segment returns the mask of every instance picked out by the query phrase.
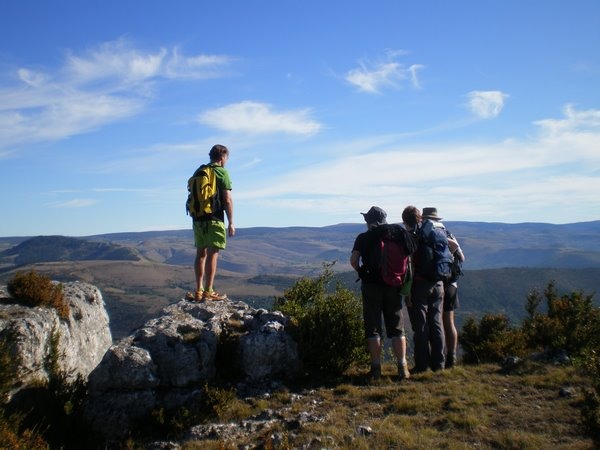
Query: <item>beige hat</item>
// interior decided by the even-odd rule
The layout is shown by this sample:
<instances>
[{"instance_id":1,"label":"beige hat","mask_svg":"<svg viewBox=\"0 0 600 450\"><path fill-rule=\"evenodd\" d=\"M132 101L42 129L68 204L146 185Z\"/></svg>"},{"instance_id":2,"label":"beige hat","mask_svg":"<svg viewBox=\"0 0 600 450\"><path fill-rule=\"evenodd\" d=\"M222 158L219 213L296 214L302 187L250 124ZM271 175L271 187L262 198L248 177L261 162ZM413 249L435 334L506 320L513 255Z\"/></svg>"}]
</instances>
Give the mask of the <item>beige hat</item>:
<instances>
[{"instance_id":1,"label":"beige hat","mask_svg":"<svg viewBox=\"0 0 600 450\"><path fill-rule=\"evenodd\" d=\"M438 216L437 208L433 207L424 207L422 213L422 218L425 219L429 219L439 221L437 220L442 220L442 218Z\"/></svg>"}]
</instances>

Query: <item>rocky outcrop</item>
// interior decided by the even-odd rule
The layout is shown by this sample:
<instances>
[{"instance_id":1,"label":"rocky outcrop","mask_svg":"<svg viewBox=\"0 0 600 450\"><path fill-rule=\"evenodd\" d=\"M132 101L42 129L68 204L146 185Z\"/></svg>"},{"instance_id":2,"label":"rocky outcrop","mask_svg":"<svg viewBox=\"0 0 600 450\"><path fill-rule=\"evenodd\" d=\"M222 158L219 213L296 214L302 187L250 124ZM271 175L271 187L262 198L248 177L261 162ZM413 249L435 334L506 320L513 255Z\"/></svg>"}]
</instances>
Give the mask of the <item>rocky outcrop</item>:
<instances>
[{"instance_id":1,"label":"rocky outcrop","mask_svg":"<svg viewBox=\"0 0 600 450\"><path fill-rule=\"evenodd\" d=\"M285 329L288 319L280 313L254 309L244 303L231 301L199 303L181 301L164 309L161 314L110 348L98 366L89 376L89 395L85 415L95 430L112 437L122 436L139 421L144 420L157 410L176 411L181 407L193 411L200 403L204 384L216 377L248 385L258 385L294 376L300 367L296 344Z\"/></svg>"},{"instance_id":2,"label":"rocky outcrop","mask_svg":"<svg viewBox=\"0 0 600 450\"><path fill-rule=\"evenodd\" d=\"M63 292L70 308L68 319L60 319L55 309L44 307L31 307L19 305L11 296L5 286L0 287L0 339L13 362L12 367L15 371L14 382L9 393L9 398L22 389L48 381L48 356L55 356L58 368L70 381L81 375L85 379L98 364L112 343L109 320L101 293L96 287L86 283L71 282L63 284ZM53 339L57 341L54 350L56 355L50 355Z\"/></svg>"}]
</instances>

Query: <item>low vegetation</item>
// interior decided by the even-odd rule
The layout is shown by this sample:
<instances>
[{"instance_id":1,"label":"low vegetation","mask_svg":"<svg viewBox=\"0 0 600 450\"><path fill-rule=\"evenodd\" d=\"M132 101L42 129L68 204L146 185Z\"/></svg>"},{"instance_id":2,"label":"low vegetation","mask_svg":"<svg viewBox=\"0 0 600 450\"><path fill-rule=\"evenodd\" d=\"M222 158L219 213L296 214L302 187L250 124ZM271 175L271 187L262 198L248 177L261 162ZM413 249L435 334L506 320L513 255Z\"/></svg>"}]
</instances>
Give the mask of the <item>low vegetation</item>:
<instances>
[{"instance_id":1,"label":"low vegetation","mask_svg":"<svg viewBox=\"0 0 600 450\"><path fill-rule=\"evenodd\" d=\"M528 295L525 306L527 316L520 325L512 325L505 315L484 315L478 323L472 316L467 320L460 334L460 342L464 352L463 358L466 363L501 362L510 357L524 357L534 354L539 358L552 362L560 362L573 361L574 365L590 379L590 386L584 390L581 410L584 426L596 444L600 446L600 356L598 352L600 348L600 308L594 306L593 297L577 291L559 296L552 281L546 288L543 295L535 290Z\"/></svg>"},{"instance_id":2,"label":"low vegetation","mask_svg":"<svg viewBox=\"0 0 600 450\"><path fill-rule=\"evenodd\" d=\"M45 365L49 378L20 391L7 403L9 391L16 374L10 353L9 336L4 335L5 340L0 342L0 449L46 450L50 448L76 448L90 441L92 435L84 420L82 414L86 391L86 383L80 376L75 378L61 369L58 363L60 357L59 350L60 333L54 329L46 351Z\"/></svg>"},{"instance_id":3,"label":"low vegetation","mask_svg":"<svg viewBox=\"0 0 600 450\"><path fill-rule=\"evenodd\" d=\"M131 440L121 443L121 448L142 449L159 434L175 441L194 424L233 423L237 434L233 437L232 432L215 433L200 441L183 443L183 449L235 449L241 446L277 449L309 448L376 449L403 448L549 448L590 449L600 447L600 313L590 297L578 292L559 296L551 282L542 294L533 291L524 302L527 315L521 324L514 324L503 314L488 314L479 319L469 318L460 332L465 364L443 372L418 374L405 381L398 381L394 365L384 365L382 380L369 382L365 376L366 358L362 328L360 300L336 281L330 266L326 266L322 274L314 279L302 278L276 300L275 308L283 311L292 318L294 334L309 375L295 384L264 395L241 398L227 379L203 387L202 400L195 411L182 410L170 415L158 409ZM91 444L80 416L85 387L81 382L72 385L59 371L44 388L43 405L36 405L35 415L0 408L0 448L102 448L101 444ZM242 420L258 422L265 417L264 426L246 432ZM0 366L0 388L6 385L10 365ZM511 356L520 356L519 364L508 370L502 364ZM55 368L56 347L49 349L48 365ZM0 345L0 362L7 361L7 346Z\"/></svg>"},{"instance_id":4,"label":"low vegetation","mask_svg":"<svg viewBox=\"0 0 600 450\"><path fill-rule=\"evenodd\" d=\"M70 311L68 303L63 294L63 288L61 284L55 284L48 276L32 270L28 272L18 272L7 284L8 291L17 301L26 306L41 306L54 308L57 312L60 318L67 319Z\"/></svg>"},{"instance_id":5,"label":"low vegetation","mask_svg":"<svg viewBox=\"0 0 600 450\"><path fill-rule=\"evenodd\" d=\"M292 319L291 333L295 337L304 366L309 372L333 375L340 375L352 365L365 360L364 335L362 324L362 306L355 294L338 283L334 283L334 274L330 266L326 265L322 274L316 278L302 278L284 292L284 296L276 300L274 307Z\"/></svg>"}]
</instances>

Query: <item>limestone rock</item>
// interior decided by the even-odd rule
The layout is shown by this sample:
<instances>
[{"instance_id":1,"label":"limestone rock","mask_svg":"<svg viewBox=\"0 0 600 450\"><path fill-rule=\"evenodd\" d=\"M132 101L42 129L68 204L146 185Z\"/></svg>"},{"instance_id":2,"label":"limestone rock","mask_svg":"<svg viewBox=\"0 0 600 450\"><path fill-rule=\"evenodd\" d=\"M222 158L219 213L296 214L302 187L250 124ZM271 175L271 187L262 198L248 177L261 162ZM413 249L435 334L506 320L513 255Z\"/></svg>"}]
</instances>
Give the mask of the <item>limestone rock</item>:
<instances>
[{"instance_id":1,"label":"limestone rock","mask_svg":"<svg viewBox=\"0 0 600 450\"><path fill-rule=\"evenodd\" d=\"M58 338L58 368L66 374L69 381L81 376L85 379L98 364L112 343L112 339L109 324L109 319L101 293L95 286L86 283L70 282L63 284L63 293L70 306L70 313L68 319L60 319L55 309L44 307L30 307L17 304L8 292L6 286L0 287L0 338L6 345L12 357L16 376L9 397L30 385L47 381L49 376L46 364L53 332Z\"/></svg>"},{"instance_id":2,"label":"limestone rock","mask_svg":"<svg viewBox=\"0 0 600 450\"><path fill-rule=\"evenodd\" d=\"M156 317L110 348L98 366L89 376L89 394L85 414L96 431L108 436L121 436L158 409L174 412L183 407L192 412L200 404L205 383L216 377L250 383L265 383L294 376L300 367L296 344L286 331L287 318L280 313L254 309L242 302L229 301L199 303L182 301L168 306Z\"/></svg>"}]
</instances>

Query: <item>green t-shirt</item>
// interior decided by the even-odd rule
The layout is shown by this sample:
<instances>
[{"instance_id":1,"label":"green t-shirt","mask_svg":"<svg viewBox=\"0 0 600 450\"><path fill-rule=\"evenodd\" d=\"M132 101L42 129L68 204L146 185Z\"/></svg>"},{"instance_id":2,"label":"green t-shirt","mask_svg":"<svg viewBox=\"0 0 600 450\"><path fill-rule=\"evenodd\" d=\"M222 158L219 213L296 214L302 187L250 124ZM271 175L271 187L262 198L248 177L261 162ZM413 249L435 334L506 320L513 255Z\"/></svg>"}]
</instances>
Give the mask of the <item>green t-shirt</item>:
<instances>
[{"instance_id":1,"label":"green t-shirt","mask_svg":"<svg viewBox=\"0 0 600 450\"><path fill-rule=\"evenodd\" d=\"M216 180L219 198L220 209L213 214L213 218L222 222L224 222L225 217L223 196L223 190L232 190L232 185L231 180L228 171L224 167L217 165L212 164L214 168L217 180Z\"/></svg>"}]
</instances>

